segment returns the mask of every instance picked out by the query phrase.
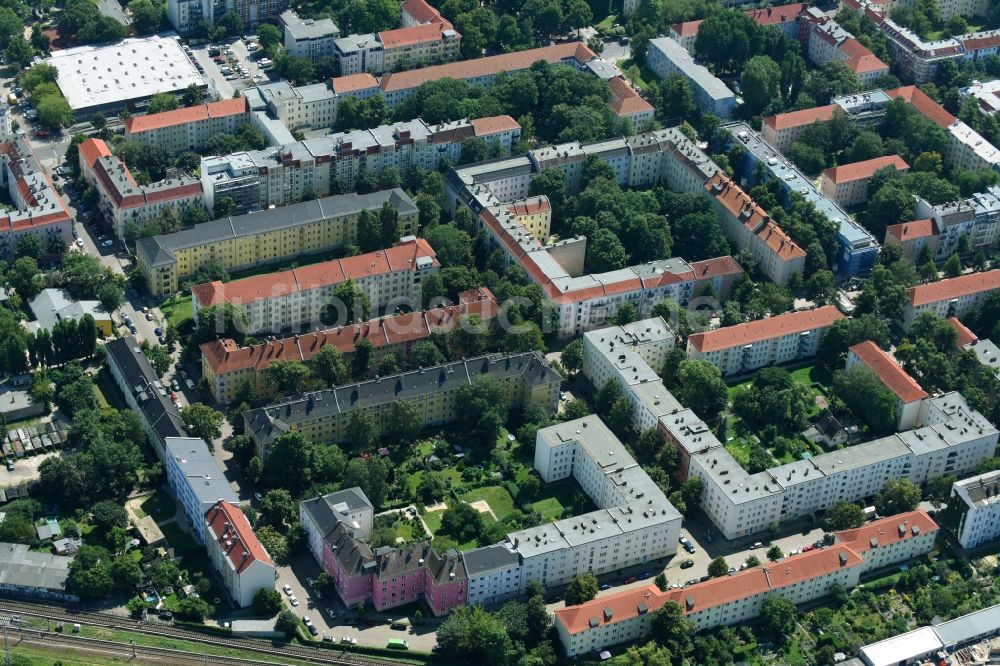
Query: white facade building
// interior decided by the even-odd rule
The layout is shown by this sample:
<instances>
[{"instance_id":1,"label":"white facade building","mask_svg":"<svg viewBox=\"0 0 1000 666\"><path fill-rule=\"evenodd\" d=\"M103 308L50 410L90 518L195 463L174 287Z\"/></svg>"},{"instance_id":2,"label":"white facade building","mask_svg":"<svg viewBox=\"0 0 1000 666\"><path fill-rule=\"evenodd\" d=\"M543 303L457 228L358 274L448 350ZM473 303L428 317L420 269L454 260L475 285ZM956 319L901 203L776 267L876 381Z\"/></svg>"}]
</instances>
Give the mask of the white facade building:
<instances>
[{"instance_id":1,"label":"white facade building","mask_svg":"<svg viewBox=\"0 0 1000 666\"><path fill-rule=\"evenodd\" d=\"M281 13L280 20L283 32L283 40L284 46L289 55L306 58L314 63L325 57L331 57L335 55L334 42L340 35L339 29L331 19L302 19L293 10L289 9Z\"/></svg>"},{"instance_id":2,"label":"white facade building","mask_svg":"<svg viewBox=\"0 0 1000 666\"><path fill-rule=\"evenodd\" d=\"M724 82L711 73L704 65L699 64L683 46L669 37L662 37L650 40L646 62L650 70L662 80L672 74L677 74L685 78L689 83L694 96L695 103L702 112L710 112L724 119L730 118L736 106L735 94L726 86Z\"/></svg>"},{"instance_id":3,"label":"white facade building","mask_svg":"<svg viewBox=\"0 0 1000 666\"><path fill-rule=\"evenodd\" d=\"M1000 268L989 271L969 274L912 287L908 291L908 301L904 307L902 325L904 330L908 331L917 317L924 312L930 312L942 318L953 316L960 318L967 314L980 308L987 296L1000 288Z\"/></svg>"},{"instance_id":4,"label":"white facade building","mask_svg":"<svg viewBox=\"0 0 1000 666\"><path fill-rule=\"evenodd\" d=\"M467 605L494 605L518 596L522 593L521 580L521 561L519 556L503 544L494 544L462 553L468 579L468 592Z\"/></svg>"},{"instance_id":5,"label":"white facade building","mask_svg":"<svg viewBox=\"0 0 1000 666\"><path fill-rule=\"evenodd\" d=\"M1000 537L1000 471L993 471L956 482L952 487L949 510L953 502L960 512L960 517L955 533L956 538L963 548L972 549L994 540Z\"/></svg>"},{"instance_id":6,"label":"white facade building","mask_svg":"<svg viewBox=\"0 0 1000 666\"><path fill-rule=\"evenodd\" d=\"M374 510L370 501L359 487L353 487L301 502L299 508L300 524L305 532L310 551L319 565L323 566L323 541L334 529L337 525L343 523L351 528L355 539L368 539L372 531Z\"/></svg>"},{"instance_id":7,"label":"white facade building","mask_svg":"<svg viewBox=\"0 0 1000 666\"><path fill-rule=\"evenodd\" d=\"M221 501L208 510L204 517L207 549L210 562L218 573L233 603L242 609L251 606L255 593L261 589L273 590L276 578L275 564L254 533L246 517L238 506Z\"/></svg>"}]
</instances>

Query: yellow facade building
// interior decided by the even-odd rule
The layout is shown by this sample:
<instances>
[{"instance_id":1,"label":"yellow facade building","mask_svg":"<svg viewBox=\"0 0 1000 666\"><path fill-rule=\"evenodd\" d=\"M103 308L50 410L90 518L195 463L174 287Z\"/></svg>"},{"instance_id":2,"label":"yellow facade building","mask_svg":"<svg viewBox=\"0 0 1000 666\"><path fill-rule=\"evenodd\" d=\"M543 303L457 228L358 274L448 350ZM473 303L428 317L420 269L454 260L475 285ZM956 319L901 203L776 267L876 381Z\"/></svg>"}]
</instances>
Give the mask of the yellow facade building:
<instances>
[{"instance_id":1,"label":"yellow facade building","mask_svg":"<svg viewBox=\"0 0 1000 666\"><path fill-rule=\"evenodd\" d=\"M182 281L194 275L200 268L217 264L228 271L237 271L284 262L298 257L331 251L356 241L357 222L362 210L378 211L387 202L399 212L400 236L415 235L418 222L418 209L405 192L398 188L367 194L352 194L333 196L230 218L224 218L171 233L141 239L136 243L137 265L145 277L151 295L162 296L177 292Z\"/></svg>"}]
</instances>

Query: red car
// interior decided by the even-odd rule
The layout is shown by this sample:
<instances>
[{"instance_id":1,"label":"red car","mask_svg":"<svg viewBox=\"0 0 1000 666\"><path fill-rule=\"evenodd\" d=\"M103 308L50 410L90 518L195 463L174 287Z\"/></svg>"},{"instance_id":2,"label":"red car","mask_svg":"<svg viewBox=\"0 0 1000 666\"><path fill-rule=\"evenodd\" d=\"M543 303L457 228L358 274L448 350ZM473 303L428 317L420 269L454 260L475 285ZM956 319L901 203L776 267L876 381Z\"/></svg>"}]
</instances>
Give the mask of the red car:
<instances>
[{"instance_id":1,"label":"red car","mask_svg":"<svg viewBox=\"0 0 1000 666\"><path fill-rule=\"evenodd\" d=\"M625 579L624 578L623 584L628 584L633 583L637 581L637 578L633 576L634 577L629 577Z\"/></svg>"},{"instance_id":2,"label":"red car","mask_svg":"<svg viewBox=\"0 0 1000 666\"><path fill-rule=\"evenodd\" d=\"M804 552L809 552L817 549L816 548L816 547L812 545L809 545L802 548L801 552L806 553Z\"/></svg>"}]
</instances>

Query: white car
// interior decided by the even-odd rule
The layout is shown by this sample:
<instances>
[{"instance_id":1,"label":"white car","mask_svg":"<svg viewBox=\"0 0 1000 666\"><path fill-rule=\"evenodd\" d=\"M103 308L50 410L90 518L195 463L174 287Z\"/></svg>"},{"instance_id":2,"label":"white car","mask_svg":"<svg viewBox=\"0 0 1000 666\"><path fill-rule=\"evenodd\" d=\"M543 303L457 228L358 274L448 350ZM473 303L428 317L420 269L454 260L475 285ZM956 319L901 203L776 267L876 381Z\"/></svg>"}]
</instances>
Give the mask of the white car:
<instances>
[{"instance_id":1,"label":"white car","mask_svg":"<svg viewBox=\"0 0 1000 666\"><path fill-rule=\"evenodd\" d=\"M312 624L311 620L308 616L304 615L303 618L303 622L306 626L310 626Z\"/></svg>"},{"instance_id":2,"label":"white car","mask_svg":"<svg viewBox=\"0 0 1000 666\"><path fill-rule=\"evenodd\" d=\"M289 584L285 584L282 588L286 595L290 596L294 596L292 594L292 588Z\"/></svg>"},{"instance_id":3,"label":"white car","mask_svg":"<svg viewBox=\"0 0 1000 666\"><path fill-rule=\"evenodd\" d=\"M289 597L290 603L293 607L297 607L299 604L297 597L294 594Z\"/></svg>"},{"instance_id":4,"label":"white car","mask_svg":"<svg viewBox=\"0 0 1000 666\"><path fill-rule=\"evenodd\" d=\"M81 247L81 249L84 245L83 239L78 237L75 242L77 246Z\"/></svg>"},{"instance_id":5,"label":"white car","mask_svg":"<svg viewBox=\"0 0 1000 666\"><path fill-rule=\"evenodd\" d=\"M356 645L357 643L357 639L353 637L348 637L346 636L341 639L341 643L346 644L352 645Z\"/></svg>"},{"instance_id":6,"label":"white car","mask_svg":"<svg viewBox=\"0 0 1000 666\"><path fill-rule=\"evenodd\" d=\"M186 386L188 390L192 390L196 387L195 386L194 382L189 378L188 378L184 380L185 382L185 386Z\"/></svg>"}]
</instances>

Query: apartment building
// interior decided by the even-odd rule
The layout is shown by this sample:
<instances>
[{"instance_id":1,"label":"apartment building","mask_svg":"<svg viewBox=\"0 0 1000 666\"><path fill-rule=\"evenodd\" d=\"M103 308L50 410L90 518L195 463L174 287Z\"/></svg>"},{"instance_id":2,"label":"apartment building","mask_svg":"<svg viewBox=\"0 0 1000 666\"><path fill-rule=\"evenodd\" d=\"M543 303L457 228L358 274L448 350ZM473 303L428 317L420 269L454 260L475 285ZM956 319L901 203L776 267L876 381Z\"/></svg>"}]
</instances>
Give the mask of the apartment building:
<instances>
[{"instance_id":1,"label":"apartment building","mask_svg":"<svg viewBox=\"0 0 1000 666\"><path fill-rule=\"evenodd\" d=\"M457 164L464 140L475 138L497 143L503 154L508 154L521 135L520 126L508 115L430 125L419 119L376 127L372 129L338 133L266 149L201 159L201 182L204 189L206 206L211 208L224 197L233 198L238 212L271 206L285 206L317 196L324 197L341 188L353 191L358 176L365 172L376 177L389 167L396 168L404 179L416 170L433 171L446 159ZM318 120L295 116L304 124L310 125Z\"/></svg>"},{"instance_id":2,"label":"apartment building","mask_svg":"<svg viewBox=\"0 0 1000 666\"><path fill-rule=\"evenodd\" d=\"M429 23L440 23L446 21L439 11L424 0L405 0L401 6L401 27L409 27Z\"/></svg>"},{"instance_id":3,"label":"apartment building","mask_svg":"<svg viewBox=\"0 0 1000 666\"><path fill-rule=\"evenodd\" d=\"M279 273L264 274L224 283L220 280L192 286L193 315L196 322L201 310L228 302L244 313L248 323L247 333L256 334L315 328L328 319L338 320L344 325L363 317L362 313L348 311L345 304L332 302L334 291L342 284L351 280L367 295L372 313L391 312L401 306L411 307L421 302L422 280L441 269L434 250L425 240L405 236L401 241L387 249L337 260L304 266ZM331 318L327 316L329 307L335 308Z\"/></svg>"},{"instance_id":4,"label":"apartment building","mask_svg":"<svg viewBox=\"0 0 1000 666\"><path fill-rule=\"evenodd\" d=\"M644 131L655 116L655 108L638 94L625 77L621 76L616 76L607 80L611 94L610 104L613 112L619 117L629 119L636 131Z\"/></svg>"},{"instance_id":5,"label":"apartment building","mask_svg":"<svg viewBox=\"0 0 1000 666\"><path fill-rule=\"evenodd\" d=\"M800 16L803 10L808 7L808 3L793 3L770 7L746 10L745 12L758 26L773 26L779 29L786 38L800 41ZM676 41L691 54L695 56L695 43L702 20L693 20L676 24L670 27L668 36Z\"/></svg>"},{"instance_id":6,"label":"apartment building","mask_svg":"<svg viewBox=\"0 0 1000 666\"><path fill-rule=\"evenodd\" d=\"M360 487L352 487L300 502L299 507L300 524L305 534L309 549L319 565L323 567L323 557L324 539L342 522L353 538L362 539L370 537L373 527L374 507Z\"/></svg>"},{"instance_id":7,"label":"apartment building","mask_svg":"<svg viewBox=\"0 0 1000 666\"><path fill-rule=\"evenodd\" d=\"M968 86L960 89L960 95L963 100L975 100L977 106L980 112L986 115L993 116L1000 110L1000 79L994 79L989 81L974 81Z\"/></svg>"},{"instance_id":8,"label":"apartment building","mask_svg":"<svg viewBox=\"0 0 1000 666\"><path fill-rule=\"evenodd\" d=\"M279 17L283 35L283 44L287 53L292 56L305 58L315 63L324 58L335 56L334 42L340 35L340 30L331 18L317 19L301 19L293 9L289 9L282 12Z\"/></svg>"},{"instance_id":9,"label":"apartment building","mask_svg":"<svg viewBox=\"0 0 1000 666\"><path fill-rule=\"evenodd\" d=\"M919 385L899 364L896 360L870 340L852 346L848 352L845 370L857 366L864 367L876 377L884 387L896 397L897 405L897 431L911 430L922 420L920 412L928 395Z\"/></svg>"},{"instance_id":10,"label":"apartment building","mask_svg":"<svg viewBox=\"0 0 1000 666\"><path fill-rule=\"evenodd\" d=\"M814 205L817 211L837 226L839 250L835 271L846 276L861 275L869 272L875 264L879 249L878 241L861 225L855 221L838 205L818 189L813 181L802 173L794 164L768 143L746 123L739 122L725 126L734 144L738 142L745 148L743 164L734 165L737 175L752 185L762 178L776 181L780 186L779 198L782 205L790 205L794 193Z\"/></svg>"},{"instance_id":11,"label":"apartment building","mask_svg":"<svg viewBox=\"0 0 1000 666\"><path fill-rule=\"evenodd\" d=\"M711 198L721 227L732 244L741 251L747 251L755 258L761 271L777 284L785 285L793 274L802 274L805 268L806 253L772 220L769 214L723 172L719 171L705 184L705 188Z\"/></svg>"},{"instance_id":12,"label":"apartment building","mask_svg":"<svg viewBox=\"0 0 1000 666\"><path fill-rule=\"evenodd\" d=\"M166 441L170 438L186 438L186 428L177 406L170 400L166 389L136 340L131 336L108 340L104 346L109 371L119 389L128 408L138 414L151 445L161 462L166 460Z\"/></svg>"},{"instance_id":13,"label":"apartment building","mask_svg":"<svg viewBox=\"0 0 1000 666\"><path fill-rule=\"evenodd\" d=\"M694 60L691 55L681 44L669 37L650 39L646 63L649 68L658 78L663 79L672 74L678 74L687 80L693 92L695 103L702 112L709 112L726 119L731 117L736 106L735 93L705 67Z\"/></svg>"},{"instance_id":14,"label":"apartment building","mask_svg":"<svg viewBox=\"0 0 1000 666\"><path fill-rule=\"evenodd\" d=\"M124 121L125 139L176 153L202 150L211 138L220 134L235 134L240 125L250 123L250 110L245 97L229 99L153 114L131 116Z\"/></svg>"},{"instance_id":15,"label":"apartment building","mask_svg":"<svg viewBox=\"0 0 1000 666\"><path fill-rule=\"evenodd\" d=\"M38 159L25 135L0 136L0 186L5 190L10 206L0 210L0 257L12 262L17 244L21 239L29 235L39 237L44 249L50 237L59 236L67 246L72 242L71 229L71 218L54 186Z\"/></svg>"},{"instance_id":16,"label":"apartment building","mask_svg":"<svg viewBox=\"0 0 1000 666\"><path fill-rule=\"evenodd\" d=\"M488 87L502 71L510 74L526 70L537 61L544 61L550 64L565 64L581 70L592 60L603 61L582 42L570 42L532 49L466 60L399 72L388 73L380 79L380 87L390 108L395 109L424 83L445 78L462 80L472 85Z\"/></svg>"},{"instance_id":17,"label":"apartment building","mask_svg":"<svg viewBox=\"0 0 1000 666\"><path fill-rule=\"evenodd\" d=\"M238 507L240 500L206 444L201 438L179 437L167 437L165 441L164 464L168 485L174 497L181 506L192 532L199 543L205 544L207 536L204 516L216 504L222 502Z\"/></svg>"},{"instance_id":18,"label":"apartment building","mask_svg":"<svg viewBox=\"0 0 1000 666\"><path fill-rule=\"evenodd\" d=\"M416 233L419 212L411 199L400 188L365 194L339 195L217 220L174 232L140 239L136 243L137 266L145 277L150 291L155 297L177 292L182 282L208 264L217 263L229 272L281 263L292 259L334 250L356 241L358 217L363 210L378 211L386 202L398 211L400 235L405 236Z\"/></svg>"},{"instance_id":19,"label":"apartment building","mask_svg":"<svg viewBox=\"0 0 1000 666\"><path fill-rule=\"evenodd\" d=\"M462 554L468 580L467 606L477 605L493 606L518 596L522 593L521 580L521 563L519 555L500 543L465 551Z\"/></svg>"},{"instance_id":20,"label":"apartment building","mask_svg":"<svg viewBox=\"0 0 1000 666\"><path fill-rule=\"evenodd\" d=\"M748 622L758 615L765 599L777 596L802 604L828 595L834 587L849 590L858 584L863 573L894 563L907 561L931 551L938 527L925 512L919 511L894 516L871 523L861 528L837 533L838 543L829 546L681 588L662 591L655 585L626 591L555 611L555 628L567 655L573 657L641 638L651 631L650 616L669 602L677 604L685 617L694 623L697 631Z\"/></svg>"},{"instance_id":21,"label":"apartment building","mask_svg":"<svg viewBox=\"0 0 1000 666\"><path fill-rule=\"evenodd\" d=\"M823 123L831 121L838 110L836 103L828 105L788 112L762 118L761 136L764 140L782 154L786 153L805 131L809 127L816 123Z\"/></svg>"},{"instance_id":22,"label":"apartment building","mask_svg":"<svg viewBox=\"0 0 1000 666\"><path fill-rule=\"evenodd\" d=\"M856 501L876 495L889 478L907 478L919 486L948 473L960 477L973 471L980 462L992 456L997 444L998 431L985 417L970 407L961 395L954 392L927 399L923 407L923 421L918 428L776 467L751 475L737 463L701 420L688 409L660 420L667 441L676 445L681 453L678 475L682 480L696 476L703 480L701 506L721 532L729 539L750 535L786 521L827 509L838 501Z\"/></svg>"},{"instance_id":23,"label":"apartment building","mask_svg":"<svg viewBox=\"0 0 1000 666\"><path fill-rule=\"evenodd\" d=\"M280 80L250 89L244 90L242 94L247 98L249 106L254 109L265 108L268 114L292 129L315 129L332 127L336 119L336 96L327 83L320 83L294 87L287 80Z\"/></svg>"},{"instance_id":24,"label":"apartment building","mask_svg":"<svg viewBox=\"0 0 1000 666\"><path fill-rule=\"evenodd\" d=\"M128 228L132 225L141 225L156 221L165 209L172 208L180 213L191 207L203 207L202 185L198 180L182 173L176 173L158 182L139 185L124 162L112 154L102 139L90 138L79 145L80 170L82 178L94 188L98 196L99 208L120 239L124 239Z\"/></svg>"},{"instance_id":25,"label":"apartment building","mask_svg":"<svg viewBox=\"0 0 1000 666\"><path fill-rule=\"evenodd\" d=\"M979 362L991 370L1000 380L1000 348L992 341L988 339L980 339L960 321L954 317L948 317L947 322L957 331L956 347L961 351L971 351L976 357Z\"/></svg>"},{"instance_id":26,"label":"apartment building","mask_svg":"<svg viewBox=\"0 0 1000 666\"><path fill-rule=\"evenodd\" d=\"M591 154L612 167L619 185L637 187L661 183L679 192L704 193L704 183L718 171L718 166L676 127L618 139L611 139L588 144L574 142L529 151L525 156L458 167L446 174L447 208L452 214L460 205L468 208L487 232L492 246L502 252L507 263L520 265L556 309L559 335L575 335L605 324L625 302L635 305L643 317L649 317L654 304L670 299L686 306L711 288L719 298L726 299L742 270L730 256L690 264L679 258L665 259L602 274L584 274L586 238L569 238L548 245L517 220L516 203L528 196L531 180L547 168L557 168L564 173L567 190L571 195L583 188L583 166Z\"/></svg>"},{"instance_id":27,"label":"apartment building","mask_svg":"<svg viewBox=\"0 0 1000 666\"><path fill-rule=\"evenodd\" d=\"M512 354L491 354L374 379L307 394L275 406L249 410L243 414L247 433L253 437L259 455L263 458L273 440L288 431L300 432L316 442L335 443L344 441L351 412L357 408L369 412L380 432L386 428L386 415L394 402L403 401L415 407L423 425L440 425L456 419L455 400L458 388L472 384L479 376L490 376L507 387L510 404L515 407L536 403L555 411L559 396L561 376L546 364L539 352Z\"/></svg>"},{"instance_id":28,"label":"apartment building","mask_svg":"<svg viewBox=\"0 0 1000 666\"><path fill-rule=\"evenodd\" d=\"M932 257L936 254L940 233L934 220L930 218L925 218L888 226L884 241L884 245L894 245L900 247L902 251L902 256L914 264L926 246Z\"/></svg>"},{"instance_id":29,"label":"apartment building","mask_svg":"<svg viewBox=\"0 0 1000 666\"><path fill-rule=\"evenodd\" d=\"M688 339L687 351L689 358L705 360L718 367L723 375L742 374L767 366L781 364L813 356L817 353L819 342L826 330L835 322L846 317L834 306L829 305L812 309L796 311L769 317L764 319L692 334Z\"/></svg>"},{"instance_id":30,"label":"apartment building","mask_svg":"<svg viewBox=\"0 0 1000 666\"><path fill-rule=\"evenodd\" d=\"M633 410L633 428L638 432L657 427L660 417L683 408L666 388L655 369L662 368L667 354L676 345L676 334L660 316L621 326L615 326L587 332L583 335L584 347L582 369L584 375L597 390L610 381L615 381L632 404Z\"/></svg>"},{"instance_id":31,"label":"apartment building","mask_svg":"<svg viewBox=\"0 0 1000 666\"><path fill-rule=\"evenodd\" d=\"M460 56L461 34L455 30L452 24L439 15L439 20L407 26L377 33L355 34L333 40L333 49L338 61L338 68L340 76L348 76L361 73L383 74L431 64L436 65L457 60Z\"/></svg>"},{"instance_id":32,"label":"apartment building","mask_svg":"<svg viewBox=\"0 0 1000 666\"><path fill-rule=\"evenodd\" d=\"M1000 235L1000 187L990 186L985 192L973 194L970 198L934 206L921 199L917 200L917 212L920 217L927 217L934 222L937 231L933 248L935 261L943 261L957 251L963 237L967 240L972 250L988 253L996 246Z\"/></svg>"},{"instance_id":33,"label":"apartment building","mask_svg":"<svg viewBox=\"0 0 1000 666\"><path fill-rule=\"evenodd\" d=\"M571 478L576 480L599 509L590 513L508 534L505 546L520 557L522 593L534 580L546 587L568 584L574 576L587 571L599 575L674 554L682 518L658 487L598 417L591 416L539 429L536 438L534 466L545 483Z\"/></svg>"},{"instance_id":34,"label":"apartment building","mask_svg":"<svg viewBox=\"0 0 1000 666\"><path fill-rule=\"evenodd\" d=\"M348 609L364 604L382 612L403 605L424 600L435 617L445 615L453 608L466 603L468 582L462 557L457 551L450 550L442 556L428 543L417 543L397 549L389 547L372 550L367 543L352 536L348 527L341 521L324 539L323 569L334 581L337 594Z\"/></svg>"},{"instance_id":35,"label":"apartment building","mask_svg":"<svg viewBox=\"0 0 1000 666\"><path fill-rule=\"evenodd\" d=\"M905 173L909 171L910 166L900 155L890 155L838 166L824 170L821 178L820 191L826 195L839 206L846 208L858 205L868 200L868 182L873 175L881 169L890 168L895 169L897 173Z\"/></svg>"},{"instance_id":36,"label":"apartment building","mask_svg":"<svg viewBox=\"0 0 1000 666\"><path fill-rule=\"evenodd\" d=\"M806 52L811 62L820 67L828 62L841 62L855 74L863 85L871 85L879 78L889 74L889 66L875 55L849 32L841 27L836 21L818 8L810 7L802 10L802 19Z\"/></svg>"},{"instance_id":37,"label":"apartment building","mask_svg":"<svg viewBox=\"0 0 1000 666\"><path fill-rule=\"evenodd\" d=\"M224 16L234 13L240 20L242 26L255 27L263 22L276 23L282 12L289 7L287 0L167 0L167 17L173 27L182 35L189 34L197 29L200 23L204 21L213 26Z\"/></svg>"},{"instance_id":38,"label":"apartment building","mask_svg":"<svg viewBox=\"0 0 1000 666\"><path fill-rule=\"evenodd\" d=\"M952 486L949 504L949 513L955 512L957 521L953 531L956 538L962 547L968 549L976 548L1000 537L1000 471L993 471L956 482Z\"/></svg>"},{"instance_id":39,"label":"apartment building","mask_svg":"<svg viewBox=\"0 0 1000 666\"><path fill-rule=\"evenodd\" d=\"M988 295L1000 289L1000 268L989 271L969 274L912 287L908 291L908 301L904 306L902 326L905 331L909 331L916 318L923 312L930 312L942 318L954 316L960 318L980 307Z\"/></svg>"},{"instance_id":40,"label":"apartment building","mask_svg":"<svg viewBox=\"0 0 1000 666\"><path fill-rule=\"evenodd\" d=\"M275 388L266 381L267 369L274 360L310 361L324 346L332 346L349 360L359 341L366 340L371 343L375 358L399 352L407 358L414 343L428 339L433 332L450 332L456 329L464 317L476 315L487 324L499 313L499 305L486 287L459 293L459 304L372 319L363 323L329 328L320 331L241 347L232 339L217 339L201 345L203 377L208 381L215 399L221 403L230 403L245 381L254 387L259 397L271 396Z\"/></svg>"},{"instance_id":41,"label":"apartment building","mask_svg":"<svg viewBox=\"0 0 1000 666\"><path fill-rule=\"evenodd\" d=\"M255 534L249 522L239 506L220 500L204 514L206 543L209 559L218 574L233 604L242 609L252 605L254 595L261 589L273 590L277 574L275 564Z\"/></svg>"}]
</instances>

